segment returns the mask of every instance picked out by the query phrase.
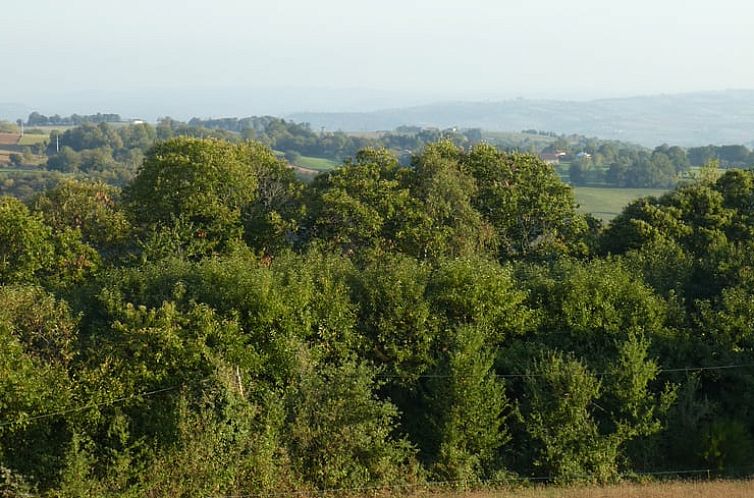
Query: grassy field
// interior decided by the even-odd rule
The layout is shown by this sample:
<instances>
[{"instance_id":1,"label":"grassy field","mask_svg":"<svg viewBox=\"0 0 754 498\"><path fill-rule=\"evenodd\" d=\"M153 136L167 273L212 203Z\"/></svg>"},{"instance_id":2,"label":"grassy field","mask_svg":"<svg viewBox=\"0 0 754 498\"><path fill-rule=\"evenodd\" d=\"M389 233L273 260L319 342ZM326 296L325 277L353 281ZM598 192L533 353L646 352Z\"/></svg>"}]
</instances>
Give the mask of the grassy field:
<instances>
[{"instance_id":1,"label":"grassy field","mask_svg":"<svg viewBox=\"0 0 754 498\"><path fill-rule=\"evenodd\" d=\"M356 137L361 138L372 139L376 140L381 138L387 133L382 131L373 131L367 132L349 131L344 133L351 137Z\"/></svg>"},{"instance_id":2,"label":"grassy field","mask_svg":"<svg viewBox=\"0 0 754 498\"><path fill-rule=\"evenodd\" d=\"M14 168L6 167L0 164L0 175L8 173L28 175L35 175L42 174L47 172L47 170L39 169L32 169Z\"/></svg>"},{"instance_id":3,"label":"grassy field","mask_svg":"<svg viewBox=\"0 0 754 498\"><path fill-rule=\"evenodd\" d=\"M552 486L548 487L534 487L517 489L470 492L420 492L407 495L412 498L428 497L437 498L754 498L754 481L674 481L667 482L640 484L629 483L604 487L598 486L565 488ZM390 496L377 494L376 496Z\"/></svg>"},{"instance_id":4,"label":"grassy field","mask_svg":"<svg viewBox=\"0 0 754 498\"><path fill-rule=\"evenodd\" d=\"M62 133L68 130L77 127L73 125L61 125L59 126L39 126L27 127L31 130L34 130L34 133L26 133L29 135L36 135L38 131L44 132L37 135L40 136L48 136L54 131Z\"/></svg>"},{"instance_id":5,"label":"grassy field","mask_svg":"<svg viewBox=\"0 0 754 498\"><path fill-rule=\"evenodd\" d=\"M608 221L618 215L627 204L638 198L648 196L658 196L668 191L666 189L638 188L585 187L574 187L574 191L577 202L579 203L581 212L590 213L597 218Z\"/></svg>"},{"instance_id":6,"label":"grassy field","mask_svg":"<svg viewBox=\"0 0 754 498\"><path fill-rule=\"evenodd\" d=\"M37 134L26 134L20 138L20 142L19 140L18 145L24 146L28 146L43 142L49 138L49 135Z\"/></svg>"},{"instance_id":7,"label":"grassy field","mask_svg":"<svg viewBox=\"0 0 754 498\"><path fill-rule=\"evenodd\" d=\"M24 166L39 166L44 165L47 159L46 156L42 155L33 155L30 161L24 161ZM18 152L4 149L0 148L0 165L5 166L10 165L10 154L18 154Z\"/></svg>"},{"instance_id":8,"label":"grassy field","mask_svg":"<svg viewBox=\"0 0 754 498\"><path fill-rule=\"evenodd\" d=\"M341 165L334 161L328 159L312 157L308 156L302 156L296 161L296 165L304 168L316 170L321 171L325 171L333 169Z\"/></svg>"},{"instance_id":9,"label":"grassy field","mask_svg":"<svg viewBox=\"0 0 754 498\"><path fill-rule=\"evenodd\" d=\"M548 144L556 141L558 137L553 137L545 135L532 134L516 132L501 132L482 130L482 135L485 140L496 141L494 140L521 142L527 141L534 144Z\"/></svg>"}]
</instances>

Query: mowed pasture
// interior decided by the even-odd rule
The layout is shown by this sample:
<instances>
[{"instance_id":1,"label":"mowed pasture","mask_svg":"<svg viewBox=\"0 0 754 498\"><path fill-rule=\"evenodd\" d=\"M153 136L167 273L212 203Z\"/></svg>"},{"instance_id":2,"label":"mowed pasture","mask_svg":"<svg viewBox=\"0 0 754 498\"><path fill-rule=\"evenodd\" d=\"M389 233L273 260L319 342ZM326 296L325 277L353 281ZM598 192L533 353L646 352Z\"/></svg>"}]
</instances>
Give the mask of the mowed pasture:
<instances>
[{"instance_id":1,"label":"mowed pasture","mask_svg":"<svg viewBox=\"0 0 754 498\"><path fill-rule=\"evenodd\" d=\"M302 156L296 160L296 165L308 169L322 171L328 171L335 168L339 167L340 163L334 161L329 159L307 156Z\"/></svg>"},{"instance_id":2,"label":"mowed pasture","mask_svg":"<svg viewBox=\"0 0 754 498\"><path fill-rule=\"evenodd\" d=\"M526 142L530 144L543 145L549 144L558 140L558 138L546 135L542 135L530 133L512 132L500 132L483 130L482 133L483 138L488 141L493 143L498 142L505 142L522 143Z\"/></svg>"},{"instance_id":3,"label":"mowed pasture","mask_svg":"<svg viewBox=\"0 0 754 498\"><path fill-rule=\"evenodd\" d=\"M10 173L16 175L38 175L48 173L48 171L43 169L26 169L10 167L6 167L0 163L0 178L4 177L5 175ZM73 176L73 174L69 173L60 173L61 176Z\"/></svg>"},{"instance_id":4,"label":"mowed pasture","mask_svg":"<svg viewBox=\"0 0 754 498\"><path fill-rule=\"evenodd\" d=\"M574 191L576 199L579 205L579 211L585 213L589 213L601 220L606 221L610 220L622 212L623 208L632 201L639 198L650 196L660 196L668 191L667 189L647 188L628 188L606 187L574 187Z\"/></svg>"},{"instance_id":5,"label":"mowed pasture","mask_svg":"<svg viewBox=\"0 0 754 498\"><path fill-rule=\"evenodd\" d=\"M45 142L50 136L43 134L24 134L18 142L18 145L23 146L29 146Z\"/></svg>"}]
</instances>

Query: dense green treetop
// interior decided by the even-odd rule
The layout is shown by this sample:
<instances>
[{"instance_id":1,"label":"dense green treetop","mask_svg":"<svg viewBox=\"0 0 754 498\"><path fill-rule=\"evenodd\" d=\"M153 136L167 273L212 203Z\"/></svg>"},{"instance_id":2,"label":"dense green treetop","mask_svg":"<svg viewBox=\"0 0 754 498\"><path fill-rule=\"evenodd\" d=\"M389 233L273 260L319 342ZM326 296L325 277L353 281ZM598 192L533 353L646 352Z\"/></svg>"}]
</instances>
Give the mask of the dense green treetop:
<instances>
[{"instance_id":1,"label":"dense green treetop","mask_svg":"<svg viewBox=\"0 0 754 498\"><path fill-rule=\"evenodd\" d=\"M576 212L576 204L571 189L561 181L550 165L531 155L506 154L489 145L482 144L475 147L461 157L461 165L476 181L478 190L473 199L474 205L486 221L494 227L497 233L500 256L504 258L526 257L530 255L543 255L549 252L567 252L573 249L568 245L587 229L586 219Z\"/></svg>"},{"instance_id":2,"label":"dense green treetop","mask_svg":"<svg viewBox=\"0 0 754 498\"><path fill-rule=\"evenodd\" d=\"M80 230L84 241L92 245L102 251L112 249L119 244L124 243L129 236L131 227L122 208L119 204L120 190L102 183L67 180L41 194L32 202L34 209L43 214L46 224L55 230L61 231L67 228Z\"/></svg>"},{"instance_id":3,"label":"dense green treetop","mask_svg":"<svg viewBox=\"0 0 754 498\"><path fill-rule=\"evenodd\" d=\"M134 181L124 192L127 208L133 222L146 227L169 224L181 218L195 229L194 238L223 243L240 236L242 212L256 199L257 176L252 163L254 156L242 154L242 149L235 145L212 139L175 138L159 144L150 150Z\"/></svg>"},{"instance_id":4,"label":"dense green treetop","mask_svg":"<svg viewBox=\"0 0 754 498\"><path fill-rule=\"evenodd\" d=\"M49 264L53 256L53 248L51 242L51 229L43 223L41 216L31 213L23 203L11 197L0 197L0 281L4 284L33 281L37 272Z\"/></svg>"},{"instance_id":5,"label":"dense green treetop","mask_svg":"<svg viewBox=\"0 0 754 498\"><path fill-rule=\"evenodd\" d=\"M399 165L397 159L385 150L367 149L359 153L354 160L346 162L343 167L317 177L307 190L307 216L303 236L310 240L321 240L343 251L353 251L357 249L385 245L403 245L406 235L402 230L417 210L417 202L410 194L406 180L411 171Z\"/></svg>"}]
</instances>

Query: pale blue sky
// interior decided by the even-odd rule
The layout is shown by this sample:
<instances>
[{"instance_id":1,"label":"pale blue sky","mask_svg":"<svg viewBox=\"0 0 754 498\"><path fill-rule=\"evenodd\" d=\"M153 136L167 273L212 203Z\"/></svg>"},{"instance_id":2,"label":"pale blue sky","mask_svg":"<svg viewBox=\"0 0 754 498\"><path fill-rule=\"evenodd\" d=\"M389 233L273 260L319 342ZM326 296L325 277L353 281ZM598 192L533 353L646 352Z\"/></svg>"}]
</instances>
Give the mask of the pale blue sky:
<instances>
[{"instance_id":1,"label":"pale blue sky","mask_svg":"<svg viewBox=\"0 0 754 498\"><path fill-rule=\"evenodd\" d=\"M352 107L358 107L358 92L371 95L374 106L444 99L480 100L518 97L580 98L754 87L754 4L744 0L638 0L617 2L606 0L382 0L378 1L224 0L4 0L0 20L0 102L19 102L33 106L54 94L109 95L114 92L134 98L145 89L191 90L198 88L267 89L270 107L318 108L337 99L338 88ZM274 93L280 87L288 88L288 97ZM329 97L314 98L329 88Z\"/></svg>"}]
</instances>

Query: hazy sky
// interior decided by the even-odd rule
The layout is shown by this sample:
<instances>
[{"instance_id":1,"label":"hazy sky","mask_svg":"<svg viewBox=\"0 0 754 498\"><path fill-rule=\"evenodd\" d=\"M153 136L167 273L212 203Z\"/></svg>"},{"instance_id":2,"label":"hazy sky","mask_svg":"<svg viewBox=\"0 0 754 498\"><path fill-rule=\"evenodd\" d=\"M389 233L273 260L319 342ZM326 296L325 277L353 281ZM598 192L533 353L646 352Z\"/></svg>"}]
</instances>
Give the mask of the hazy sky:
<instances>
[{"instance_id":1,"label":"hazy sky","mask_svg":"<svg viewBox=\"0 0 754 498\"><path fill-rule=\"evenodd\" d=\"M307 104L305 88L344 90L343 96L368 90L386 101L457 99L473 100L518 97L593 97L754 87L754 3L743 0L538 0L244 0L26 0L4 2L0 19L0 102L19 102L33 106L54 94L120 93L135 96L140 91L202 88L269 89L284 87L299 93L294 105L317 108L317 102Z\"/></svg>"}]
</instances>

